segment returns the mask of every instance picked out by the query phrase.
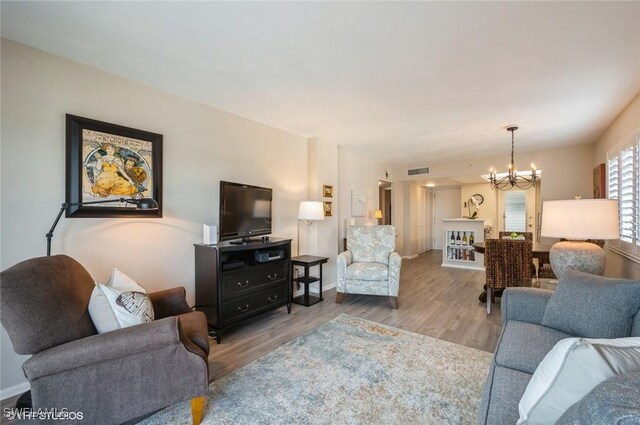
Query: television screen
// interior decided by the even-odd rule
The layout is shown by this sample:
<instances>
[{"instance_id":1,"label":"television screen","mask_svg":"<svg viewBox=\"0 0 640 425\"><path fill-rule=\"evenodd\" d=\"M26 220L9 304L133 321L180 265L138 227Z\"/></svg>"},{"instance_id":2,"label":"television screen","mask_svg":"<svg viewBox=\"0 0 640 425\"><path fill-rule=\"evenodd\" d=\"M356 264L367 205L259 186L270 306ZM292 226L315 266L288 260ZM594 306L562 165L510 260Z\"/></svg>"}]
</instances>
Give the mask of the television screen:
<instances>
[{"instance_id":1,"label":"television screen","mask_svg":"<svg viewBox=\"0 0 640 425\"><path fill-rule=\"evenodd\" d=\"M220 181L220 213L219 220L221 241L270 234L272 230L272 210L271 206L273 189L230 182Z\"/></svg>"}]
</instances>

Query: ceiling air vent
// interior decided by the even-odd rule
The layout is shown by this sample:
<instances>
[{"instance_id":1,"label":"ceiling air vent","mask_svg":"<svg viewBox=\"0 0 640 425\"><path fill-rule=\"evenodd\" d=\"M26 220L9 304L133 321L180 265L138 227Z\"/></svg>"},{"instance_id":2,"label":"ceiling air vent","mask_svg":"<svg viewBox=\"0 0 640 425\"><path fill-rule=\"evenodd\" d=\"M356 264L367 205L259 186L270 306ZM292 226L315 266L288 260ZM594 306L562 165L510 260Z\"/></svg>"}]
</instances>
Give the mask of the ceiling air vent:
<instances>
[{"instance_id":1,"label":"ceiling air vent","mask_svg":"<svg viewBox=\"0 0 640 425\"><path fill-rule=\"evenodd\" d=\"M420 168L408 169L408 176L411 176L429 174L430 172L430 167L424 167Z\"/></svg>"}]
</instances>

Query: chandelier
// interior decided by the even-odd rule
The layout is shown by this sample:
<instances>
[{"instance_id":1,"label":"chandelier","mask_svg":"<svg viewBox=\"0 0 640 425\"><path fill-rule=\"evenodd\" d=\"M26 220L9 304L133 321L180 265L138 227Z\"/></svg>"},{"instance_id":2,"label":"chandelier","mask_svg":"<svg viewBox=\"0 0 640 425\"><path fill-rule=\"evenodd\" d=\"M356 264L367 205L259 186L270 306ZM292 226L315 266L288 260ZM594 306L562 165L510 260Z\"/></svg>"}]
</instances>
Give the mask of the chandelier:
<instances>
[{"instance_id":1,"label":"chandelier","mask_svg":"<svg viewBox=\"0 0 640 425\"><path fill-rule=\"evenodd\" d=\"M489 180L492 189L505 190L509 190L515 187L516 188L525 190L529 188L534 187L538 178L539 172L532 162L531 167L531 171L525 175L518 173L515 167L514 158L514 132L519 128L516 126L511 126L506 129L511 132L511 161L508 168L508 173L499 175L496 172L492 167L490 171Z\"/></svg>"}]
</instances>

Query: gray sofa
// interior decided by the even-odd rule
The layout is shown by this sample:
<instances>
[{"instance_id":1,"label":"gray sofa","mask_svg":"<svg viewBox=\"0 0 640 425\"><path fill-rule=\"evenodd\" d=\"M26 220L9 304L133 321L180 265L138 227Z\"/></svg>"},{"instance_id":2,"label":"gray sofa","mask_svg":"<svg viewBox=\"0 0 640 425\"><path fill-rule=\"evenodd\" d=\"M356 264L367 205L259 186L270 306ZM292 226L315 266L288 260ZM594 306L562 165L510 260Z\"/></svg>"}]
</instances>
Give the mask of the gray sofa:
<instances>
[{"instance_id":1,"label":"gray sofa","mask_svg":"<svg viewBox=\"0 0 640 425\"><path fill-rule=\"evenodd\" d=\"M632 336L640 336L640 315L637 310L640 303L640 282L604 278L572 271L566 279L572 284L561 281L556 292L532 288L508 288L504 291L501 304L503 329L493 358L485 385L478 421L480 425L514 425L519 418L518 405L530 379L539 364L556 343L565 338L575 337L598 338L612 338ZM633 376L635 398L640 392L638 376ZM550 321L563 322L562 330L547 325ZM557 297L552 313L547 311L552 296ZM625 318L627 323L607 323L608 316L613 316L613 322ZM561 301L574 303L570 308L557 304ZM615 308L616 303L625 304L619 310ZM573 423L563 421L564 417L556 423ZM585 288L579 287L581 282L585 282ZM574 322L580 330L573 330ZM609 288L608 293L598 292ZM599 409L603 415L607 409ZM562 315L566 317L549 317Z\"/></svg>"}]
</instances>

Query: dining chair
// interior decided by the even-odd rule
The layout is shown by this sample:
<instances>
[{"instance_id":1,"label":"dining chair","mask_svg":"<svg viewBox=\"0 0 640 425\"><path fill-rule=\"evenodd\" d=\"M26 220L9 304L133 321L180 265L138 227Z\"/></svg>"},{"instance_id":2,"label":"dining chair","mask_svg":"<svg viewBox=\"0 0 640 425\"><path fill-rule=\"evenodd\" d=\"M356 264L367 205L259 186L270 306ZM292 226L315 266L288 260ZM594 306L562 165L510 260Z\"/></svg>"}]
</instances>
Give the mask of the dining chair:
<instances>
[{"instance_id":1,"label":"dining chair","mask_svg":"<svg viewBox=\"0 0 640 425\"><path fill-rule=\"evenodd\" d=\"M531 265L533 263L532 244L532 240L490 239L485 242L486 278L486 287L487 295L486 299L487 307L487 314L491 314L491 309L492 305L495 301L495 292L508 287L525 286L529 286L533 275Z\"/></svg>"}]
</instances>

